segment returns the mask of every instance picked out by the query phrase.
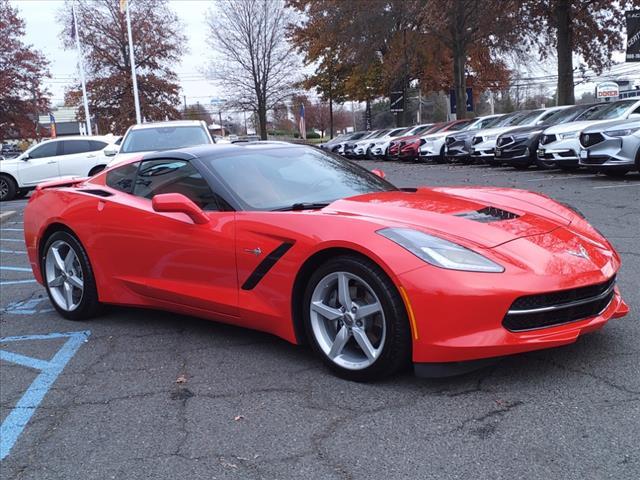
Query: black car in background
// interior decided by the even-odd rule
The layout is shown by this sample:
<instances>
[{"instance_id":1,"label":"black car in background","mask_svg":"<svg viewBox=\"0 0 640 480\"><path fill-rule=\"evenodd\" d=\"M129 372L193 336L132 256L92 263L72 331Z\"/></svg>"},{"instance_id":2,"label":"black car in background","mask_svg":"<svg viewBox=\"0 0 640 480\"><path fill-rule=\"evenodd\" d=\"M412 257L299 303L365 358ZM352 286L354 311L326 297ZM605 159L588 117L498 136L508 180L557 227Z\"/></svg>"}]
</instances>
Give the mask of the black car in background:
<instances>
[{"instance_id":1,"label":"black car in background","mask_svg":"<svg viewBox=\"0 0 640 480\"><path fill-rule=\"evenodd\" d=\"M543 160L537 159L538 144L543 131L551 126L578 120L607 104L598 104L576 105L559 111L545 120L542 124L526 126L513 129L499 136L496 141L495 162L510 165L517 169L526 169L535 163L542 168L550 168L552 165L546 165Z\"/></svg>"}]
</instances>

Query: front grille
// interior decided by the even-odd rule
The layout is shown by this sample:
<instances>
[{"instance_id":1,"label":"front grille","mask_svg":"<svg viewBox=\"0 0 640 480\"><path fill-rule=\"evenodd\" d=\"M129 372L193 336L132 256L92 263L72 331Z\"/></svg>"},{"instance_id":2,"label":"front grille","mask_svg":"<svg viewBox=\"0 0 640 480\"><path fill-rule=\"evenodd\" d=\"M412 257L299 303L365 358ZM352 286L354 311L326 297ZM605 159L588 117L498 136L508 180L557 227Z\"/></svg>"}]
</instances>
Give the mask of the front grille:
<instances>
[{"instance_id":1,"label":"front grille","mask_svg":"<svg viewBox=\"0 0 640 480\"><path fill-rule=\"evenodd\" d=\"M551 143L555 141L556 141L556 135L550 134L552 135L543 135L540 140L540 143L544 145L545 144Z\"/></svg>"},{"instance_id":2,"label":"front grille","mask_svg":"<svg viewBox=\"0 0 640 480\"><path fill-rule=\"evenodd\" d=\"M497 141L497 146L500 147L507 145L513 142L513 138L509 136L505 137L499 137Z\"/></svg>"},{"instance_id":3,"label":"front grille","mask_svg":"<svg viewBox=\"0 0 640 480\"><path fill-rule=\"evenodd\" d=\"M455 216L483 223L488 223L496 221L516 219L520 215L494 207L489 206L476 211L466 212L455 214Z\"/></svg>"},{"instance_id":4,"label":"front grille","mask_svg":"<svg viewBox=\"0 0 640 480\"><path fill-rule=\"evenodd\" d=\"M614 296L615 276L603 283L579 288L535 295L524 296L516 299L510 308L502 323L505 328L511 331L522 331L548 327L584 319L598 315L608 306Z\"/></svg>"},{"instance_id":5,"label":"front grille","mask_svg":"<svg viewBox=\"0 0 640 480\"><path fill-rule=\"evenodd\" d=\"M473 137L472 144L473 145L474 145L478 144L482 142L482 137Z\"/></svg>"},{"instance_id":6,"label":"front grille","mask_svg":"<svg viewBox=\"0 0 640 480\"><path fill-rule=\"evenodd\" d=\"M597 144L603 141L604 139L603 135L599 133L584 133L580 135L580 141L581 145L585 147L589 147Z\"/></svg>"}]
</instances>

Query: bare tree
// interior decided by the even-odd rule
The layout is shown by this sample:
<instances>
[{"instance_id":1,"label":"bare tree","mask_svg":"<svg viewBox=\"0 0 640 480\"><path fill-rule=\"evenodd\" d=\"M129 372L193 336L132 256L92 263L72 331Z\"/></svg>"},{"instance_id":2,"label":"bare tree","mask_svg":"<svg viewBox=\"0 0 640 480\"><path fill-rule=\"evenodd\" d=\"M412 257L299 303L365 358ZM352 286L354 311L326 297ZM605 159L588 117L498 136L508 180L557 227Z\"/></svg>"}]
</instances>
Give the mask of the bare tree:
<instances>
[{"instance_id":1,"label":"bare tree","mask_svg":"<svg viewBox=\"0 0 640 480\"><path fill-rule=\"evenodd\" d=\"M286 38L287 27L292 20L292 14L282 0L219 0L208 14L207 19L210 30L209 42L215 53L208 70L208 76L219 83L235 107L257 112L261 139L267 139L267 111L294 92L293 85L299 61Z\"/></svg>"}]
</instances>

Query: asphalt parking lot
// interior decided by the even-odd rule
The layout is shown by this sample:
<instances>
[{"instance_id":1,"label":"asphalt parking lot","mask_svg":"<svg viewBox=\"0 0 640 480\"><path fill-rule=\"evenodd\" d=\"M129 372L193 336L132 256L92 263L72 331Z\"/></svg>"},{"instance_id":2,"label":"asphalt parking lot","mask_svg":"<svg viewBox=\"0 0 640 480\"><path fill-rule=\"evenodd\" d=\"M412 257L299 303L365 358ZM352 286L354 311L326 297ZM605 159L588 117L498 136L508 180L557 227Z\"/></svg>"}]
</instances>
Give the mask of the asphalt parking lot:
<instances>
[{"instance_id":1,"label":"asphalt parking lot","mask_svg":"<svg viewBox=\"0 0 640 480\"><path fill-rule=\"evenodd\" d=\"M22 200L1 204L2 211L14 210L18 213L0 225L0 416L2 423L0 472L2 479L162 479L291 478L326 479L420 478L640 479L640 207L640 173L616 179L590 173L510 169L481 166L404 164L366 161L366 168L382 168L397 186L438 185L495 185L537 190L576 207L609 238L624 259L618 282L632 313L567 347L506 358L494 366L460 377L437 380L416 379L410 372L378 384L348 383L329 374L307 348L293 346L268 335L169 313L118 308L93 321L80 323L64 320L53 311L43 288L32 279L22 241Z\"/></svg>"}]
</instances>

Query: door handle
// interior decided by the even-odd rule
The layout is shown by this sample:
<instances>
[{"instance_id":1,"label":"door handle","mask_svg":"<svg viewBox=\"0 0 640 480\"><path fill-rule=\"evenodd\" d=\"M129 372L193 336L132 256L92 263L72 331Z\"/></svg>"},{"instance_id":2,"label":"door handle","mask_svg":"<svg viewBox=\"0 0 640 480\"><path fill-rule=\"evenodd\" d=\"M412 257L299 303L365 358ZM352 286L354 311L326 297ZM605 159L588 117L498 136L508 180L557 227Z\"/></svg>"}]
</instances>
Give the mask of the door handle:
<instances>
[{"instance_id":1,"label":"door handle","mask_svg":"<svg viewBox=\"0 0 640 480\"><path fill-rule=\"evenodd\" d=\"M52 161L47 162L47 164L54 164L58 162L54 160Z\"/></svg>"},{"instance_id":2,"label":"door handle","mask_svg":"<svg viewBox=\"0 0 640 480\"><path fill-rule=\"evenodd\" d=\"M87 155L87 158L94 158L97 156L94 154L89 154L91 155Z\"/></svg>"}]
</instances>

